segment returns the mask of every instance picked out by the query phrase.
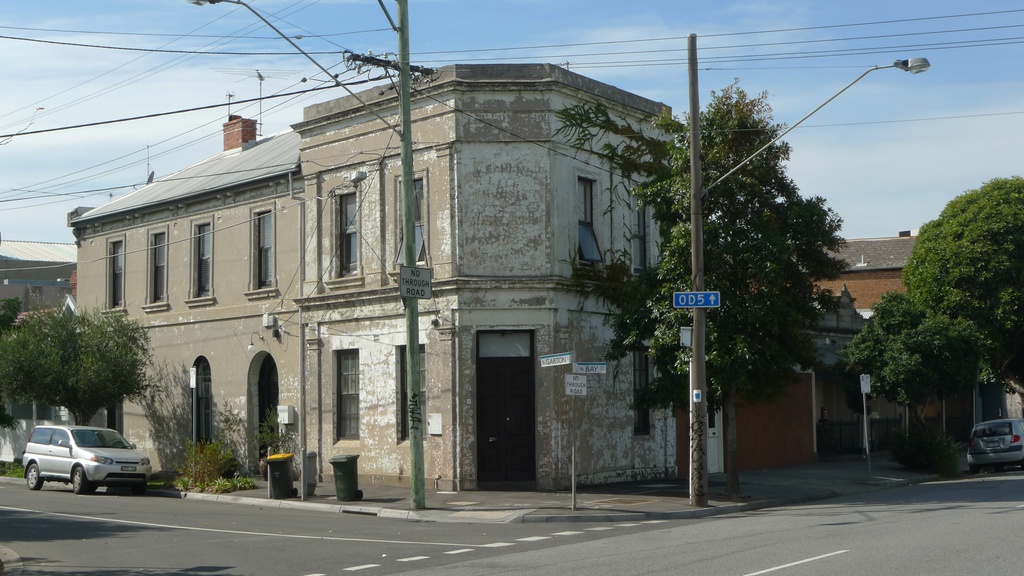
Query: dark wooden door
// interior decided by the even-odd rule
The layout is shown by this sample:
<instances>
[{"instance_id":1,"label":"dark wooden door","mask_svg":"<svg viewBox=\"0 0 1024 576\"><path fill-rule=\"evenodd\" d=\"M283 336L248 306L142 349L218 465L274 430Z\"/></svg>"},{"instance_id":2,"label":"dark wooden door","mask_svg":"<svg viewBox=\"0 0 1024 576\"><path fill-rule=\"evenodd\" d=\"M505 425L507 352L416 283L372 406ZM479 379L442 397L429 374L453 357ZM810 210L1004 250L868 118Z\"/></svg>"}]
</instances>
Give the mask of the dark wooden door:
<instances>
[{"instance_id":1,"label":"dark wooden door","mask_svg":"<svg viewBox=\"0 0 1024 576\"><path fill-rule=\"evenodd\" d=\"M534 363L532 358L479 358L477 368L477 402L478 482L485 483L535 482L536 477L535 436L535 396Z\"/></svg>"}]
</instances>

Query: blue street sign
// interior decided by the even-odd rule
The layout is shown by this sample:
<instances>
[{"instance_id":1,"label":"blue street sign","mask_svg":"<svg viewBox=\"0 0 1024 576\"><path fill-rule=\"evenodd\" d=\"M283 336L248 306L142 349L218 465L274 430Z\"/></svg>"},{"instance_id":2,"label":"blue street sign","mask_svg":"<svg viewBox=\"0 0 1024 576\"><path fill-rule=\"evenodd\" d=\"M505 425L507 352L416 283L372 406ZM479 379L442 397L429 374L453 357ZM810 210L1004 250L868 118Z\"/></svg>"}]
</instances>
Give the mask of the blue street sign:
<instances>
[{"instance_id":1,"label":"blue street sign","mask_svg":"<svg viewBox=\"0 0 1024 576\"><path fill-rule=\"evenodd\" d=\"M720 293L717 291L702 291L700 292L675 292L673 295L673 307L678 308L711 308L720 306Z\"/></svg>"}]
</instances>

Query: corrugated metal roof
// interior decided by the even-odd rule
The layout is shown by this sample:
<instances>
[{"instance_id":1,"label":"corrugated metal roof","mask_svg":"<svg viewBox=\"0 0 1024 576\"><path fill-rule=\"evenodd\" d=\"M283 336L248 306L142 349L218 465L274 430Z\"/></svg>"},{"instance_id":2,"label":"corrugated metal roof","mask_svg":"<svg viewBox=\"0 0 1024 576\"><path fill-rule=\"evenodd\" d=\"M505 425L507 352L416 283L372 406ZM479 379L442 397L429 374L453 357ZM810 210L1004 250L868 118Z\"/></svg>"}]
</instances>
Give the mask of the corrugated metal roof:
<instances>
[{"instance_id":1,"label":"corrugated metal roof","mask_svg":"<svg viewBox=\"0 0 1024 576\"><path fill-rule=\"evenodd\" d=\"M239 151L231 151L218 154L154 182L107 204L91 210L72 220L73 225L126 212L136 212L142 209L164 205L210 192L234 188L253 182L284 175L298 169L300 136L292 130L260 140L252 147Z\"/></svg>"},{"instance_id":2,"label":"corrugated metal roof","mask_svg":"<svg viewBox=\"0 0 1024 576\"><path fill-rule=\"evenodd\" d=\"M1 240L0 245L0 259L9 260L44 262L67 262L72 263L77 261L77 246L72 243L54 243L21 241Z\"/></svg>"},{"instance_id":3,"label":"corrugated metal roof","mask_svg":"<svg viewBox=\"0 0 1024 576\"><path fill-rule=\"evenodd\" d=\"M840 251L839 256L847 263L849 271L892 269L903 269L907 264L916 241L916 236L903 236L897 237L847 240L844 248Z\"/></svg>"}]
</instances>

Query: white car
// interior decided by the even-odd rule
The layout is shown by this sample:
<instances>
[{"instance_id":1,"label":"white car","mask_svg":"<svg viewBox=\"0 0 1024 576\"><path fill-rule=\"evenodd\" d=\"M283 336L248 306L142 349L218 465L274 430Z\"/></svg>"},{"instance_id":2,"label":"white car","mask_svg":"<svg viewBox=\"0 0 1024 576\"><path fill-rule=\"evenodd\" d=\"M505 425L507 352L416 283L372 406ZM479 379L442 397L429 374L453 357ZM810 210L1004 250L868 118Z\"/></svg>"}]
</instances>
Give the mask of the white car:
<instances>
[{"instance_id":1,"label":"white car","mask_svg":"<svg viewBox=\"0 0 1024 576\"><path fill-rule=\"evenodd\" d=\"M93 492L97 486L129 486L133 493L140 495L145 493L152 470L149 458L140 452L117 431L106 428L85 426L44 425L33 428L22 458L27 485L32 490L39 490L45 481L56 481L70 483L75 494L87 494Z\"/></svg>"},{"instance_id":2,"label":"white car","mask_svg":"<svg viewBox=\"0 0 1024 576\"><path fill-rule=\"evenodd\" d=\"M970 473L976 473L983 467L991 467L1000 472L1006 465L1024 467L1024 421L1016 419L1002 419L978 423L973 427L968 445L968 452L967 456Z\"/></svg>"}]
</instances>

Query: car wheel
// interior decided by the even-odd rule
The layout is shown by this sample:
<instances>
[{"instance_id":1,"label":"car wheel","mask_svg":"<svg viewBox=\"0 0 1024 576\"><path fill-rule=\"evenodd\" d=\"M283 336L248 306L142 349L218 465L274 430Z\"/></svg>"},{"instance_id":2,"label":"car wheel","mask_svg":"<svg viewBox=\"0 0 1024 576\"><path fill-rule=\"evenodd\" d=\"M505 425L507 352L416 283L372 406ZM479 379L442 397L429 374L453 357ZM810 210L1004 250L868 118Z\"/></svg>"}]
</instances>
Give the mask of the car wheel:
<instances>
[{"instance_id":1,"label":"car wheel","mask_svg":"<svg viewBox=\"0 0 1024 576\"><path fill-rule=\"evenodd\" d=\"M94 491L94 488L92 484L88 479L83 469L80 465L72 471L72 476L71 481L73 492L76 494L88 494Z\"/></svg>"},{"instance_id":2,"label":"car wheel","mask_svg":"<svg viewBox=\"0 0 1024 576\"><path fill-rule=\"evenodd\" d=\"M132 494L137 495L145 495L147 488L147 484L136 484L131 487Z\"/></svg>"},{"instance_id":3,"label":"car wheel","mask_svg":"<svg viewBox=\"0 0 1024 576\"><path fill-rule=\"evenodd\" d=\"M43 481L40 475L38 465L32 462L26 470L25 475L27 485L30 490L40 490L43 484Z\"/></svg>"}]
</instances>

